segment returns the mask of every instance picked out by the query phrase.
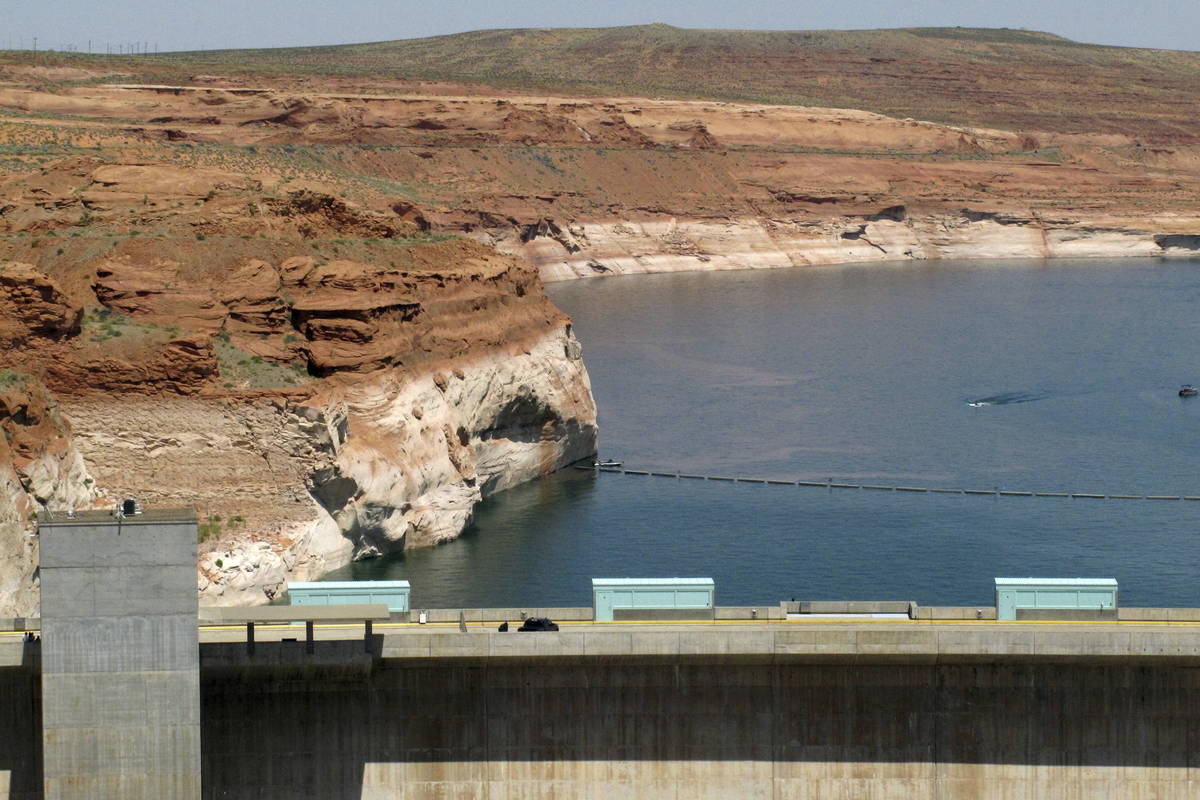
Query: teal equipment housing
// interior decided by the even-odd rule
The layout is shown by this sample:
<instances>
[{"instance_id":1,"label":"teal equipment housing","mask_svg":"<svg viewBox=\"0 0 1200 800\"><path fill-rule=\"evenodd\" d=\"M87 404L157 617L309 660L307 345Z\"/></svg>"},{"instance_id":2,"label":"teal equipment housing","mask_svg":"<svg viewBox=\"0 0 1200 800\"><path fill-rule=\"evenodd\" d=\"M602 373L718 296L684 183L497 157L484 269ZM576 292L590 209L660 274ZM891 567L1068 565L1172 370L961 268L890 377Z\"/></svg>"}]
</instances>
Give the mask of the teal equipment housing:
<instances>
[{"instance_id":1,"label":"teal equipment housing","mask_svg":"<svg viewBox=\"0 0 1200 800\"><path fill-rule=\"evenodd\" d=\"M393 581L363 581L297 582L288 584L288 592L291 605L386 604L390 612L408 612L410 608L410 583L405 580Z\"/></svg>"},{"instance_id":2,"label":"teal equipment housing","mask_svg":"<svg viewBox=\"0 0 1200 800\"><path fill-rule=\"evenodd\" d=\"M621 578L617 579L592 579L593 601L593 617L595 621L679 619L684 620L713 618L715 587L712 578L654 578L646 579Z\"/></svg>"},{"instance_id":3,"label":"teal equipment housing","mask_svg":"<svg viewBox=\"0 0 1200 800\"><path fill-rule=\"evenodd\" d=\"M1118 606L1118 582L1114 579L995 578L997 620L1042 619L1116 619Z\"/></svg>"}]
</instances>

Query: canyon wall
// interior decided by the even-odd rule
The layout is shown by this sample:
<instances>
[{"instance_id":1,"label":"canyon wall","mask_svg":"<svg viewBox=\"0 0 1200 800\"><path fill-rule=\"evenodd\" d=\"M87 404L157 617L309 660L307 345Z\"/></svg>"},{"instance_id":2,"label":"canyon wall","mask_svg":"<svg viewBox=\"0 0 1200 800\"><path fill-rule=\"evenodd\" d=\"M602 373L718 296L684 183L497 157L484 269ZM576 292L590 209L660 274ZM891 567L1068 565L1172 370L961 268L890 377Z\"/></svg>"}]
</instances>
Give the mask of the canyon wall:
<instances>
[{"instance_id":1,"label":"canyon wall","mask_svg":"<svg viewBox=\"0 0 1200 800\"><path fill-rule=\"evenodd\" d=\"M181 398L94 397L65 400L64 408L75 424L77 445L100 481L114 493L134 495L147 505L201 508L202 543L198 577L202 604L225 605L261 602L279 595L287 580L310 580L354 560L442 542L459 535L470 519L474 506L489 494L553 471L595 452L595 410L579 344L566 326L551 330L519 352L487 353L412 371L389 371L307 397Z\"/></svg>"},{"instance_id":2,"label":"canyon wall","mask_svg":"<svg viewBox=\"0 0 1200 800\"><path fill-rule=\"evenodd\" d=\"M526 236L502 233L481 236L503 250L531 261L546 281L660 272L765 269L862 262L896 262L937 259L1008 259L1155 257L1194 257L1200 254L1200 235L1170 235L1133 220L1059 218L966 211L956 214L906 215L901 207L875 215L854 216L816 221L752 218L725 220L685 219L621 220L558 225L549 220ZM1200 218L1173 220L1200 231Z\"/></svg>"},{"instance_id":3,"label":"canyon wall","mask_svg":"<svg viewBox=\"0 0 1200 800\"><path fill-rule=\"evenodd\" d=\"M71 430L50 394L38 382L0 371L0 616L37 616L39 604L37 588L37 539L34 534L39 508L67 509L88 507L97 497L98 493L79 450L72 444Z\"/></svg>"},{"instance_id":4,"label":"canyon wall","mask_svg":"<svg viewBox=\"0 0 1200 800\"><path fill-rule=\"evenodd\" d=\"M107 506L131 496L147 507L189 507L198 510L201 559L197 578L203 603L226 605L266 602L282 593L288 580L312 579L355 560L437 543L459 536L482 498L589 456L596 450L596 413L581 349L567 318L550 304L533 267L463 239L398 247L381 243L368 260L323 260L307 256L214 263L192 253L194 267L165 257L178 242L139 252L109 252L93 266L90 286L64 268L54 278L27 264L0 263L0 331L7 357L0 380L0 616L36 613L36 539L31 535L38 510Z\"/></svg>"},{"instance_id":5,"label":"canyon wall","mask_svg":"<svg viewBox=\"0 0 1200 800\"><path fill-rule=\"evenodd\" d=\"M676 270L747 269L946 258L1167 257L1200 253L1200 148L1189 131L1149 134L1133 119L1092 131L1074 124L1006 130L896 118L854 109L628 97L533 97L475 87L469 93L384 79L370 92L341 80L255 74L252 87L227 76L183 74L114 86L111 71L62 74L37 66L7 71L0 65L0 142L8 156L0 172L0 393L21 384L0 413L0 616L32 608L36 557L30 516L45 505L107 505L129 495L150 506L194 506L200 519L199 584L207 603L253 603L275 597L287 579L311 578L356 559L443 541L461 533L479 499L595 452L595 407L570 322L545 296L543 281Z\"/></svg>"}]
</instances>

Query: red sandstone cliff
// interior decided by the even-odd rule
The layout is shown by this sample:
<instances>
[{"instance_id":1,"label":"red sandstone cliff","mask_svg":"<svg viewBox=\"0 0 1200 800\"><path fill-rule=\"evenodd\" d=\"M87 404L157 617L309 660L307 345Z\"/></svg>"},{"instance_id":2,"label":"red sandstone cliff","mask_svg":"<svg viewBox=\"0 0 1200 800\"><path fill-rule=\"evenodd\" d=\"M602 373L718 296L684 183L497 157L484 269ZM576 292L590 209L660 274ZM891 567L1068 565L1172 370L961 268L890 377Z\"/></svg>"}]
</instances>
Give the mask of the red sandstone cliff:
<instances>
[{"instance_id":1,"label":"red sandstone cliff","mask_svg":"<svg viewBox=\"0 0 1200 800\"><path fill-rule=\"evenodd\" d=\"M48 86L34 67L0 73L0 141L12 154L0 176L0 372L51 389L61 409L62 430L43 443L61 465L78 452L109 499L130 493L151 504L194 505L203 517L200 586L211 597L247 602L271 596L288 576L311 576L351 559L456 536L481 496L589 454L595 445L595 412L579 349L566 318L545 298L541 280L666 270L758 268L852 261L981 256L1186 255L1200 251L1200 151L1189 135L1143 137L1137 130L993 129L936 124L852 110L705 101L469 95L422 86L435 94L370 94L265 75L252 88L220 77L189 86L118 86L96 83L87 72ZM10 563L28 565L14 527L39 503L91 497L82 468L67 466L39 490L14 466L3 477Z\"/></svg>"}]
</instances>

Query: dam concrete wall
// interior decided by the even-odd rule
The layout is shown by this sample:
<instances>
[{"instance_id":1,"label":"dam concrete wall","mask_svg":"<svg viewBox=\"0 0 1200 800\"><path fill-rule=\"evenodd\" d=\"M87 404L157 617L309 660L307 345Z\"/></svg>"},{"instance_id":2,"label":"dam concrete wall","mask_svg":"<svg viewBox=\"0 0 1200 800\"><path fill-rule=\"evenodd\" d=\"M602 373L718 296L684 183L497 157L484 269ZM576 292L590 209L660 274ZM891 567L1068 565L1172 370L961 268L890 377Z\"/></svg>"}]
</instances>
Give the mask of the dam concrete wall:
<instances>
[{"instance_id":1,"label":"dam concrete wall","mask_svg":"<svg viewBox=\"0 0 1200 800\"><path fill-rule=\"evenodd\" d=\"M198 602L194 584L197 527L192 511L162 511L120 517L104 511L82 511L71 516L46 513L40 522L42 771L44 800L195 800L200 797L200 736Z\"/></svg>"},{"instance_id":2,"label":"dam concrete wall","mask_svg":"<svg viewBox=\"0 0 1200 800\"><path fill-rule=\"evenodd\" d=\"M35 649L18 644L7 646L10 658L0 658L0 800L41 800L43 795L42 778L42 741L40 672L32 664L29 652Z\"/></svg>"},{"instance_id":3,"label":"dam concrete wall","mask_svg":"<svg viewBox=\"0 0 1200 800\"><path fill-rule=\"evenodd\" d=\"M335 658L306 663L292 655L297 643L259 644L254 665L229 644L206 660L220 668L205 674L202 688L205 798L512 798L706 798L930 800L1057 798L1187 798L1200 796L1200 678L1192 656L1181 661L1013 655L940 661L894 649L870 657L802 656L786 658L737 651L738 632L728 632L719 653L578 656L552 650L554 634L510 634L525 646L544 636L547 655L504 658L471 656L382 658L338 667ZM437 634L431 637L381 636L383 653L392 639L503 641L501 635Z\"/></svg>"},{"instance_id":4,"label":"dam concrete wall","mask_svg":"<svg viewBox=\"0 0 1200 800\"><path fill-rule=\"evenodd\" d=\"M364 638L362 625L322 628L310 649L301 627L260 627L252 653L238 628L208 629L200 637L201 766L203 798L313 798L375 800L386 798L736 798L878 800L1189 798L1200 796L1200 627L1187 624L801 623L567 626L559 633L500 633L492 629L393 625ZM0 800L41 798L40 644L0 637Z\"/></svg>"}]
</instances>

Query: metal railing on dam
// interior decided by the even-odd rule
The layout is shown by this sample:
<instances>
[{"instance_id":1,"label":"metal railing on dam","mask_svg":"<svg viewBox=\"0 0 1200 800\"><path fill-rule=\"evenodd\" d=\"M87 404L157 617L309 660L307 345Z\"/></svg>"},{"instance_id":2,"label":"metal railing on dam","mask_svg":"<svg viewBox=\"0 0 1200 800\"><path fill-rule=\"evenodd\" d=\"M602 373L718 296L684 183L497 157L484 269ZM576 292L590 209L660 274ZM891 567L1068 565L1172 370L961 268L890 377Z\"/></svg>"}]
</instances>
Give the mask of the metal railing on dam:
<instances>
[{"instance_id":1,"label":"metal railing on dam","mask_svg":"<svg viewBox=\"0 0 1200 800\"><path fill-rule=\"evenodd\" d=\"M648 477L793 487L822 488L828 490L848 490L947 495L1104 500L1174 501L1200 501L1200 495L1147 494L1125 493L1003 489L998 486L988 489L923 487L913 486L860 484L834 481L830 478L824 481L774 479L758 477L710 475L660 471L629 469L618 467L593 467L580 465L575 468L591 472Z\"/></svg>"},{"instance_id":2,"label":"metal railing on dam","mask_svg":"<svg viewBox=\"0 0 1200 800\"><path fill-rule=\"evenodd\" d=\"M318 616L294 607L267 607L231 608L228 620L198 619L201 643L273 641L294 641L305 643L313 639L345 639L394 634L488 633L505 621L515 626L525 617L550 616L565 632L586 633L633 631L643 634L695 631L794 629L807 627L908 628L916 629L937 626L985 626L997 631L1015 627L1028 632L1049 626L1065 630L1123 631L1134 627L1200 629L1200 608L1119 608L1115 618L1023 618L1017 621L997 621L995 606L929 606L908 602L827 601L785 601L777 605L741 606L717 606L711 619L628 619L612 621L595 621L591 607L425 609L426 622L417 621L416 615L394 614L388 622L379 617L355 616L352 611ZM0 619L0 652L12 657L17 651L3 648L20 644L38 645L41 627L39 618ZM253 614L254 610L275 612L273 622ZM20 659L7 661L0 657L0 667L20 665ZM255 619L253 631L248 629L246 619ZM1200 656L1200 639L1196 639L1196 653Z\"/></svg>"}]
</instances>

